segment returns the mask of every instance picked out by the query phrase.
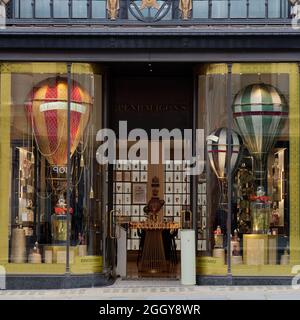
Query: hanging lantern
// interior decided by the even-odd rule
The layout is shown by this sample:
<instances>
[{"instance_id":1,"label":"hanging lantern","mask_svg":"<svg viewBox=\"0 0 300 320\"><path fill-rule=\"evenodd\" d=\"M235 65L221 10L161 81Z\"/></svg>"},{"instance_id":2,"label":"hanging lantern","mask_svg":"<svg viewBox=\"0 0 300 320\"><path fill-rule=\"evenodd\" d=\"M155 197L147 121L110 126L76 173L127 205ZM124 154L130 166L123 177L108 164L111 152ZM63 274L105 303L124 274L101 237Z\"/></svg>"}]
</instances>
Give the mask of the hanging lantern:
<instances>
[{"instance_id":1,"label":"hanging lantern","mask_svg":"<svg viewBox=\"0 0 300 320\"><path fill-rule=\"evenodd\" d=\"M276 88L270 85L262 83L249 85L240 91L235 97L232 108L233 112L234 122L238 131L242 137L245 144L249 152L253 157L255 162L254 169L254 173L259 186L263 186L266 179L266 164L268 155L278 136L284 123L288 116L288 108L285 99Z\"/></svg>"},{"instance_id":2,"label":"hanging lantern","mask_svg":"<svg viewBox=\"0 0 300 320\"><path fill-rule=\"evenodd\" d=\"M68 137L67 136L68 114L68 84L67 79L58 77L48 79L38 85L32 90L26 103L25 108L28 118L28 120L32 127L33 133L40 151L47 160L51 166L66 166L67 162ZM74 80L71 85L70 137L70 158L76 149L87 125L92 107L92 100L89 94L77 83Z\"/></svg>"}]
</instances>

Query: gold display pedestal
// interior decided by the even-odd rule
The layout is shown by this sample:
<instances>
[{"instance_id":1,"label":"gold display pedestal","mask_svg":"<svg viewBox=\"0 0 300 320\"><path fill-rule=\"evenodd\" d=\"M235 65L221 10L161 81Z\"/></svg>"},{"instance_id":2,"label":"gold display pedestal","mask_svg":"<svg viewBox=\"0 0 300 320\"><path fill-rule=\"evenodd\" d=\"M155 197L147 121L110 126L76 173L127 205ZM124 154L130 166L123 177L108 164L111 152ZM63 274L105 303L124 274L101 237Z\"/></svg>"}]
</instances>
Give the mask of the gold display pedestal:
<instances>
[{"instance_id":1,"label":"gold display pedestal","mask_svg":"<svg viewBox=\"0 0 300 320\"><path fill-rule=\"evenodd\" d=\"M277 264L277 236L272 235L260 234L251 234L243 236L243 241L244 263L247 265L260 265L273 264Z\"/></svg>"},{"instance_id":2,"label":"gold display pedestal","mask_svg":"<svg viewBox=\"0 0 300 320\"><path fill-rule=\"evenodd\" d=\"M166 272L167 270L167 264L163 244L162 234L162 230L154 230L148 229L146 232L144 248L141 261L141 265L138 272L148 273L152 274Z\"/></svg>"},{"instance_id":3,"label":"gold display pedestal","mask_svg":"<svg viewBox=\"0 0 300 320\"><path fill-rule=\"evenodd\" d=\"M214 249L213 250L213 257L216 258L221 258L223 263L225 263L225 250L222 248L216 248Z\"/></svg>"},{"instance_id":4,"label":"gold display pedestal","mask_svg":"<svg viewBox=\"0 0 300 320\"><path fill-rule=\"evenodd\" d=\"M44 251L52 251L52 263L65 264L66 262L66 246L47 245L47 246L44 247ZM75 256L78 256L78 247L76 246L70 246L69 255L69 259L71 264L73 264L75 259ZM49 253L48 253L49 255L51 254Z\"/></svg>"},{"instance_id":5,"label":"gold display pedestal","mask_svg":"<svg viewBox=\"0 0 300 320\"><path fill-rule=\"evenodd\" d=\"M242 256L231 256L231 261L232 265L239 265L243 264L243 260Z\"/></svg>"}]
</instances>

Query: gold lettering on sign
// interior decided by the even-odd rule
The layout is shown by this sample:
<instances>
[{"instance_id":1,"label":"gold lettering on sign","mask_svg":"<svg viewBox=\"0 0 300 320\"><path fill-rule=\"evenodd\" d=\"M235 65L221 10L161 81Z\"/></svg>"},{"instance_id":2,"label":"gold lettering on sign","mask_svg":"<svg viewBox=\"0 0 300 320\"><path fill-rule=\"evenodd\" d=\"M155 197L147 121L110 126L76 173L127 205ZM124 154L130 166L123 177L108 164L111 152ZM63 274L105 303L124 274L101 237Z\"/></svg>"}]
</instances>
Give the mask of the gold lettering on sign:
<instances>
[{"instance_id":1,"label":"gold lettering on sign","mask_svg":"<svg viewBox=\"0 0 300 320\"><path fill-rule=\"evenodd\" d=\"M142 0L142 3L140 9L142 10L146 8L154 8L158 10L160 9L160 7L158 3L157 4L157 0Z\"/></svg>"},{"instance_id":2,"label":"gold lettering on sign","mask_svg":"<svg viewBox=\"0 0 300 320\"><path fill-rule=\"evenodd\" d=\"M192 0L180 0L179 4L179 8L181 12L182 19L186 20L189 19L191 10L192 10Z\"/></svg>"},{"instance_id":3,"label":"gold lettering on sign","mask_svg":"<svg viewBox=\"0 0 300 320\"><path fill-rule=\"evenodd\" d=\"M119 7L119 0L107 0L107 9L109 16L110 19L115 21L118 15Z\"/></svg>"}]
</instances>

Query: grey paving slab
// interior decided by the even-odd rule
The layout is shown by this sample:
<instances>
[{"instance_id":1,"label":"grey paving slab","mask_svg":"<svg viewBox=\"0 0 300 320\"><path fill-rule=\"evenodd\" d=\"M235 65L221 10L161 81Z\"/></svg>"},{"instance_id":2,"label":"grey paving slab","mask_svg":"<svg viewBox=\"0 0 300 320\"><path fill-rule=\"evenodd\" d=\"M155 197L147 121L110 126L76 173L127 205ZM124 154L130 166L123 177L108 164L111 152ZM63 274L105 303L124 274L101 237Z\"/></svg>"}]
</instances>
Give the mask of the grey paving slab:
<instances>
[{"instance_id":1,"label":"grey paving slab","mask_svg":"<svg viewBox=\"0 0 300 320\"><path fill-rule=\"evenodd\" d=\"M224 286L182 286L179 281L160 281L154 280L138 281L118 280L112 286L99 288L79 289L51 290L18 290L14 291L4 290L0 291L0 300L54 300L58 299L69 300L130 300L134 299L145 300L222 300L250 300L254 299L263 300L300 300L300 290L295 290L289 286L232 286L228 287Z\"/></svg>"}]
</instances>

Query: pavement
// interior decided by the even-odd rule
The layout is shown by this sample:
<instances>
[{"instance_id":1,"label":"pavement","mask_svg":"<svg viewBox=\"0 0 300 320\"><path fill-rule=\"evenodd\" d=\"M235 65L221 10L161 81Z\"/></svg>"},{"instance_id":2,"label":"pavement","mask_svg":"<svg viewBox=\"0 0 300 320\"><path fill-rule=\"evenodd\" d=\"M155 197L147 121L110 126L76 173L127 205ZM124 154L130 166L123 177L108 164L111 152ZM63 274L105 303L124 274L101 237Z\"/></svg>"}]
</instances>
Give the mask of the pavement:
<instances>
[{"instance_id":1,"label":"pavement","mask_svg":"<svg viewBox=\"0 0 300 320\"><path fill-rule=\"evenodd\" d=\"M183 286L179 281L173 280L123 280L119 279L113 285L106 287L82 289L48 290L0 290L0 300L94 300L300 300L300 287L296 289L289 286L199 286Z\"/></svg>"}]
</instances>

